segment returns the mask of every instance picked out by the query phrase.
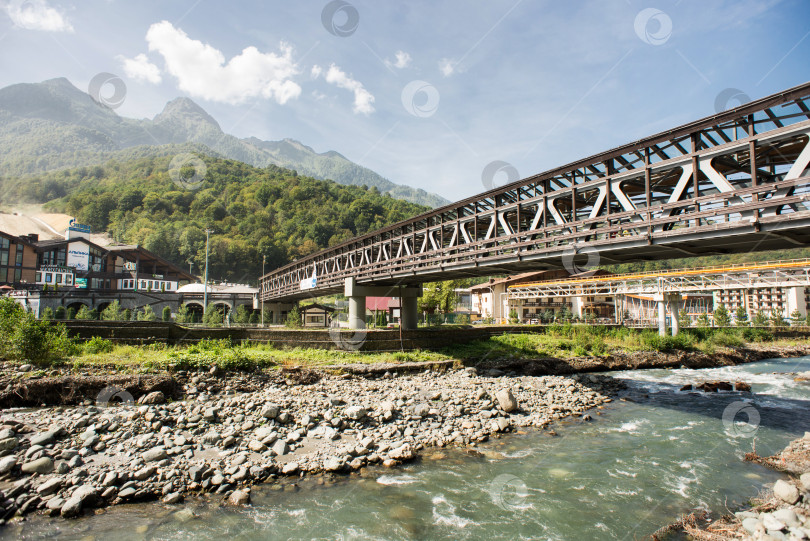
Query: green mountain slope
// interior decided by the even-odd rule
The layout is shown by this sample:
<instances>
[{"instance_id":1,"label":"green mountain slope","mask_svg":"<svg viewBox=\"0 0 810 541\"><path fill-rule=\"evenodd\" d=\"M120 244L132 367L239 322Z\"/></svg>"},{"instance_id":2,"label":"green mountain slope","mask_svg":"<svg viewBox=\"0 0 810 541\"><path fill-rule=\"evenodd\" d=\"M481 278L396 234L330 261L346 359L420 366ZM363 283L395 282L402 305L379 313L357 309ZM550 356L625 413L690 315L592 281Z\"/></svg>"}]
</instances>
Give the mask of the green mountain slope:
<instances>
[{"instance_id":1,"label":"green mountain slope","mask_svg":"<svg viewBox=\"0 0 810 541\"><path fill-rule=\"evenodd\" d=\"M167 154L159 148L168 144L199 144L211 149L206 154L222 156L259 167L274 165L295 170L302 174L321 179L331 179L341 184L374 187L397 198L434 207L450 202L440 196L389 181L373 171L356 164L334 151L319 154L309 147L293 140L263 141L256 138L240 139L224 132L214 118L189 98L178 98L169 102L153 120L123 118L71 84L67 79L60 78L32 84L17 84L0 89L0 176L21 176L57 169L101 164L111 159L121 159L120 151L139 146L141 153L153 151L155 156Z\"/></svg>"},{"instance_id":2,"label":"green mountain slope","mask_svg":"<svg viewBox=\"0 0 810 541\"><path fill-rule=\"evenodd\" d=\"M267 271L315 251L428 210L427 207L396 199L372 187L346 186L299 175L295 172L277 167L257 168L237 161L199 155L207 170L203 181L190 190L174 180L168 169L173 155L135 159L127 162L112 161L102 165L47 173L16 181L5 181L4 196L46 203L49 209L71 214L97 231L107 231L116 241L140 245L186 268L191 264L194 273L202 273L205 255L205 228L212 228L209 277L240 282L252 282L260 275L263 256L267 257Z\"/></svg>"}]
</instances>

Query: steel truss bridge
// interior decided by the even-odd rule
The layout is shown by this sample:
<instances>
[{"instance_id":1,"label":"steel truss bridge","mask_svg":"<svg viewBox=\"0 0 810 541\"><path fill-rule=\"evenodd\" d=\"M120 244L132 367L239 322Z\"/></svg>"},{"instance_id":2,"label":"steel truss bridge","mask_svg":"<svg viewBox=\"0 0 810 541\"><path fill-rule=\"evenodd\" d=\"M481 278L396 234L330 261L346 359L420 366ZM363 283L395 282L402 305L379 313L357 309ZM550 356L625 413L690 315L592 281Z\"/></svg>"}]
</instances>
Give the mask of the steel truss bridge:
<instances>
[{"instance_id":1,"label":"steel truss bridge","mask_svg":"<svg viewBox=\"0 0 810 541\"><path fill-rule=\"evenodd\" d=\"M692 292L705 292L765 288L810 287L810 259L795 260L674 270L614 275L584 277L514 285L507 288L508 299L525 299L559 297L632 295L653 295Z\"/></svg>"},{"instance_id":2,"label":"steel truss bridge","mask_svg":"<svg viewBox=\"0 0 810 541\"><path fill-rule=\"evenodd\" d=\"M569 265L605 264L807 246L810 238L810 82L788 90L567 165L497 188L356 238L271 271L261 278L261 297L267 301L284 302L344 291L362 296L361 285L399 289L435 280L561 268L566 257Z\"/></svg>"}]
</instances>

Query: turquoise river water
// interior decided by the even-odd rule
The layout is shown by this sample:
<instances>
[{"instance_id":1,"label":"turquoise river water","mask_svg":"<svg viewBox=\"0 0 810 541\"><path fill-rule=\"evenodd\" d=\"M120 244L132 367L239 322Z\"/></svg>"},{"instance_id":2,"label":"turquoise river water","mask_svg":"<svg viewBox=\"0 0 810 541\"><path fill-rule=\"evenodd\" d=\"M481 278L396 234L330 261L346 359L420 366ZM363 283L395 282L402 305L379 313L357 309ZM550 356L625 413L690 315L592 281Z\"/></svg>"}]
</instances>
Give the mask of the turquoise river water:
<instances>
[{"instance_id":1,"label":"turquoise river water","mask_svg":"<svg viewBox=\"0 0 810 541\"><path fill-rule=\"evenodd\" d=\"M759 455L770 455L810 428L810 385L794 381L792 373L810 370L810 357L759 362L737 367L700 370L649 370L612 373L629 384L627 396L593 413L593 422L574 420L555 425L556 437L540 430L512 435L480 445L478 455L447 449L427 451L422 461L392 470L380 468L325 484L323 479L299 480L296 486L254 487L251 506L241 509L226 508L211 500L191 497L179 507L155 503L121 506L73 521L38 517L2 529L0 537L9 539L146 540L312 540L416 540L439 539L467 540L536 539L571 540L638 540L696 508L708 509L716 515L739 507L780 475L741 459L754 443ZM680 392L682 384L712 380L745 381L753 386L753 394Z\"/></svg>"}]
</instances>

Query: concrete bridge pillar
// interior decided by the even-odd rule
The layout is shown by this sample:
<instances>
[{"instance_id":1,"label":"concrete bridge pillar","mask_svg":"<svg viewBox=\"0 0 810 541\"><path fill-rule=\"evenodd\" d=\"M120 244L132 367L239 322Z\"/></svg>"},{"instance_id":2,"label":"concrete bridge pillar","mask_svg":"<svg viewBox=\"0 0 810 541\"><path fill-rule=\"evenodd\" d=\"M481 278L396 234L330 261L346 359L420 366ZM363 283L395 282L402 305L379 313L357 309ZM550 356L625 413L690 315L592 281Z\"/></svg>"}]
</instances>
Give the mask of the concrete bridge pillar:
<instances>
[{"instance_id":1,"label":"concrete bridge pillar","mask_svg":"<svg viewBox=\"0 0 810 541\"><path fill-rule=\"evenodd\" d=\"M366 307L366 296L362 295L354 295L348 297L348 324L350 329L365 329L366 327L365 317Z\"/></svg>"},{"instance_id":2,"label":"concrete bridge pillar","mask_svg":"<svg viewBox=\"0 0 810 541\"><path fill-rule=\"evenodd\" d=\"M666 318L668 314L670 318L672 336L676 336L679 332L679 327L678 314L681 296L678 293L670 294L657 294L654 299L658 304L658 312L659 336L667 336L667 327Z\"/></svg>"},{"instance_id":3,"label":"concrete bridge pillar","mask_svg":"<svg viewBox=\"0 0 810 541\"><path fill-rule=\"evenodd\" d=\"M416 329L417 325L418 310L417 299L422 293L422 286L368 286L358 285L355 278L346 278L344 293L349 303L349 329L365 329L365 316L366 296L401 298L400 315L402 330Z\"/></svg>"},{"instance_id":4,"label":"concrete bridge pillar","mask_svg":"<svg viewBox=\"0 0 810 541\"><path fill-rule=\"evenodd\" d=\"M402 305L400 309L400 317L401 325L403 330L412 330L417 328L418 316L418 297L414 296L402 297Z\"/></svg>"}]
</instances>

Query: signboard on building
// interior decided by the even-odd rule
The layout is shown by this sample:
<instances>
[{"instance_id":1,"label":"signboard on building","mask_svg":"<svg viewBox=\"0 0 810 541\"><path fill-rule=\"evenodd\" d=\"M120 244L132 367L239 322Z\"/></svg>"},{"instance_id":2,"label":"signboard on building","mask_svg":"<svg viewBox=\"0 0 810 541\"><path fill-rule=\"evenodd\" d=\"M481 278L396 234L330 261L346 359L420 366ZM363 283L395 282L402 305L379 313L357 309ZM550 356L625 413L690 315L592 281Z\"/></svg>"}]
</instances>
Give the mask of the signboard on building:
<instances>
[{"instance_id":1,"label":"signboard on building","mask_svg":"<svg viewBox=\"0 0 810 541\"><path fill-rule=\"evenodd\" d=\"M128 261L124 263L124 269L127 271L136 271L137 269L137 262L132 262Z\"/></svg>"},{"instance_id":2,"label":"signboard on building","mask_svg":"<svg viewBox=\"0 0 810 541\"><path fill-rule=\"evenodd\" d=\"M307 278L301 281L300 284L300 289L302 290L306 290L315 288L317 283L317 277L313 276L312 278Z\"/></svg>"},{"instance_id":3,"label":"signboard on building","mask_svg":"<svg viewBox=\"0 0 810 541\"><path fill-rule=\"evenodd\" d=\"M72 273L73 269L68 267L62 266L44 266L40 267L39 271L42 272L65 273Z\"/></svg>"},{"instance_id":4,"label":"signboard on building","mask_svg":"<svg viewBox=\"0 0 810 541\"><path fill-rule=\"evenodd\" d=\"M76 278L75 281L75 287L77 288L86 289L87 287L87 279L85 278Z\"/></svg>"},{"instance_id":5,"label":"signboard on building","mask_svg":"<svg viewBox=\"0 0 810 541\"><path fill-rule=\"evenodd\" d=\"M67 255L67 266L81 271L85 271L89 270L89 248L86 244L78 243L70 243Z\"/></svg>"}]
</instances>

